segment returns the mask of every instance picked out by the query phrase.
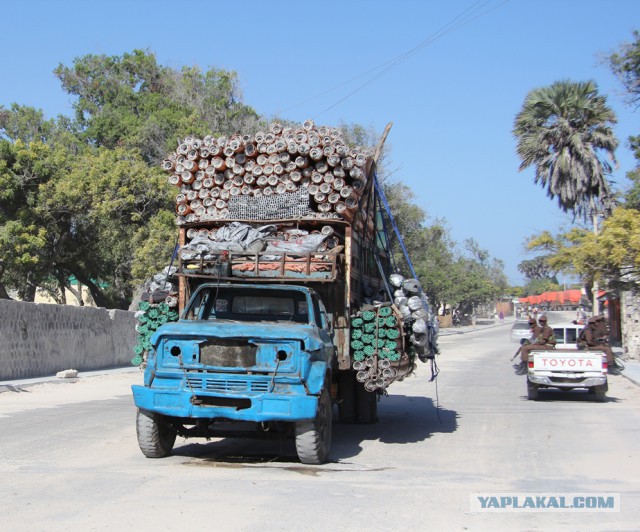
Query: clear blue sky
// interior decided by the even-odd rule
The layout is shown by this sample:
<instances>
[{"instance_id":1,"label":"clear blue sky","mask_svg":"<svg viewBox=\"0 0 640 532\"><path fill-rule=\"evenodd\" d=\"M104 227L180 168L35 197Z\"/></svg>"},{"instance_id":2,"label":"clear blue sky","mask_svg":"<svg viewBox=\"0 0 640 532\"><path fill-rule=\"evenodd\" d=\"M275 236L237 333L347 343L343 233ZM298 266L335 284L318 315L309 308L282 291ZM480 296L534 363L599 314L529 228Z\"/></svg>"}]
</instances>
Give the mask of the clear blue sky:
<instances>
[{"instance_id":1,"label":"clear blue sky","mask_svg":"<svg viewBox=\"0 0 640 532\"><path fill-rule=\"evenodd\" d=\"M312 117L319 125L360 124L381 132L390 120L394 124L388 139L392 176L413 188L417 202L433 218L446 218L456 241L473 238L494 257L502 259L512 284L523 283L516 265L526 257L522 245L527 236L544 229L557 231L570 222L540 188L533 185L533 171L518 172L519 164L511 131L514 118L529 90L563 79L580 80L594 79L618 116L619 167L613 176L621 189L628 185L624 176L636 164L626 145L627 136L640 133L639 113L624 105L622 88L601 60L631 38L633 29L640 29L640 0L457 0L333 1L199 1L183 2L116 0L99 2L62 0L1 2L0 61L0 104L6 107L14 102L42 109L47 116L70 115L72 101L51 72L60 63L70 66L74 58L87 54L119 55L137 48L153 51L161 64L179 69L184 64L227 69L238 72L245 101L265 117L279 116L299 122ZM422 45L407 59L383 74L380 66Z\"/></svg>"}]
</instances>

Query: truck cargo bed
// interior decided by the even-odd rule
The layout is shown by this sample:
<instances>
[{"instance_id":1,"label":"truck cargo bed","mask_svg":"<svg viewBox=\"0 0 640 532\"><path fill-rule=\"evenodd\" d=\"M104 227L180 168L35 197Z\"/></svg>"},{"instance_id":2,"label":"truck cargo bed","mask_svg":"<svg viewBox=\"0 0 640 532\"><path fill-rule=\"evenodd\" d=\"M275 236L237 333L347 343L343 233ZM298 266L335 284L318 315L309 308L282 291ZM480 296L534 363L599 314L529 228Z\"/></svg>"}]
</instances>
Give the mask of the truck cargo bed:
<instances>
[{"instance_id":1,"label":"truck cargo bed","mask_svg":"<svg viewBox=\"0 0 640 532\"><path fill-rule=\"evenodd\" d=\"M338 278L340 247L329 252L315 253L304 255L289 253L283 253L276 256L272 253L236 253L230 252L215 260L200 259L192 261L181 261L178 274L190 277L217 278L230 281L241 278L247 281L265 279L278 280L307 279L316 282L332 282Z\"/></svg>"}]
</instances>

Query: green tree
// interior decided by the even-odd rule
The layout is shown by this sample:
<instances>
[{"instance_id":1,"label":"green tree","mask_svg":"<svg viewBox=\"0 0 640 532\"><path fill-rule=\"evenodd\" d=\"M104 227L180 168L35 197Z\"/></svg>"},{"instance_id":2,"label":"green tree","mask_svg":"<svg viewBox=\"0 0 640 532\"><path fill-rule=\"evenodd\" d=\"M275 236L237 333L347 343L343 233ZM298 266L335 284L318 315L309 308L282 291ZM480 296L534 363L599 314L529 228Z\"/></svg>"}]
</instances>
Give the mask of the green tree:
<instances>
[{"instance_id":1,"label":"green tree","mask_svg":"<svg viewBox=\"0 0 640 532\"><path fill-rule=\"evenodd\" d=\"M535 171L534 182L545 188L548 196L557 199L561 210L585 218L598 212L608 215L614 207L614 195L607 177L612 169L610 162L615 163L614 152L618 144L611 127L616 121L615 114L607 105L605 96L599 94L596 83L592 81L583 82L557 81L550 86L532 90L526 97L521 110L516 117L513 132L517 141L517 152L522 161L520 171L532 166Z\"/></svg>"},{"instance_id":2,"label":"green tree","mask_svg":"<svg viewBox=\"0 0 640 532\"><path fill-rule=\"evenodd\" d=\"M531 259L521 261L518 265L518 271L524 275L527 279L531 280L550 279L555 276L548 263L547 257L543 256L538 256Z\"/></svg>"},{"instance_id":3,"label":"green tree","mask_svg":"<svg viewBox=\"0 0 640 532\"><path fill-rule=\"evenodd\" d=\"M640 101L640 34L637 30L633 32L634 42L623 44L618 52L613 54L609 57L609 65L614 74L619 78L628 95L628 103L636 109ZM640 209L640 136L631 136L628 140L629 146L634 154L636 161L636 168L627 173L627 178L633 183L625 195L625 207Z\"/></svg>"},{"instance_id":4,"label":"green tree","mask_svg":"<svg viewBox=\"0 0 640 532\"><path fill-rule=\"evenodd\" d=\"M49 182L42 193L40 218L48 225L57 229L64 244L51 260L67 277L72 275L89 288L90 293L99 306L127 308L133 291L132 274L134 251L132 244L137 233L142 230L161 212L171 212L170 187L161 171L148 166L137 152L120 148L111 150L98 148L74 159L69 171L54 181ZM163 241L172 239L165 233ZM150 257L151 262L157 257Z\"/></svg>"},{"instance_id":5,"label":"green tree","mask_svg":"<svg viewBox=\"0 0 640 532\"><path fill-rule=\"evenodd\" d=\"M39 140L33 140L28 144L20 140L13 142L0 138L0 276L0 296L8 297L8 288L17 290L19 297L27 301L34 301L36 289L51 273L47 246L54 247L58 244L53 229L44 222L39 212L40 190L51 180L55 179L68 168L68 159L65 150L57 150Z\"/></svg>"},{"instance_id":6,"label":"green tree","mask_svg":"<svg viewBox=\"0 0 640 532\"><path fill-rule=\"evenodd\" d=\"M567 232L554 236L548 232L544 232L529 241L530 249L552 250L549 256L549 264L558 271L574 272L591 282L595 281L612 290L623 289L637 291L640 287L640 214L637 210L617 207L609 218L604 221L601 230L598 234L579 228L574 228Z\"/></svg>"},{"instance_id":7,"label":"green tree","mask_svg":"<svg viewBox=\"0 0 640 532\"><path fill-rule=\"evenodd\" d=\"M243 103L236 73L212 68L204 72L197 67L186 67L176 70L158 64L155 55L147 51L135 50L122 56L86 55L75 59L71 68L60 64L54 71L68 93L77 97L74 106L77 132L88 142L94 145L108 148L123 147L137 150L148 163L156 166L168 152L175 148L177 140L187 135L228 134L238 131L252 131L257 129L258 117L254 110Z\"/></svg>"},{"instance_id":8,"label":"green tree","mask_svg":"<svg viewBox=\"0 0 640 532\"><path fill-rule=\"evenodd\" d=\"M628 94L629 98L629 102L633 105L640 103L640 32L633 31L634 41L630 43L626 43L621 46L619 52L612 54L609 58L609 65L612 71L620 80Z\"/></svg>"}]
</instances>

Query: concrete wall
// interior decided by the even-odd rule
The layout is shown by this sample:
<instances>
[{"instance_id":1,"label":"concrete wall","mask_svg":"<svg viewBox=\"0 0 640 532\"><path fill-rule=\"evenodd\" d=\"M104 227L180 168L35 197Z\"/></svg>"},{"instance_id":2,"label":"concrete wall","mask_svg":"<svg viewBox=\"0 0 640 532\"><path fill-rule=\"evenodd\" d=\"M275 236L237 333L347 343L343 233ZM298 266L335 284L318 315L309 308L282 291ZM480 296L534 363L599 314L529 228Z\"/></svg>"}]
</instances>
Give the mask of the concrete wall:
<instances>
[{"instance_id":1,"label":"concrete wall","mask_svg":"<svg viewBox=\"0 0 640 532\"><path fill-rule=\"evenodd\" d=\"M0 299L0 381L52 375L61 370L70 369L85 371L129 365L133 356L132 348L136 343L135 320L132 312L99 308L46 304L27 303Z\"/></svg>"}]
</instances>

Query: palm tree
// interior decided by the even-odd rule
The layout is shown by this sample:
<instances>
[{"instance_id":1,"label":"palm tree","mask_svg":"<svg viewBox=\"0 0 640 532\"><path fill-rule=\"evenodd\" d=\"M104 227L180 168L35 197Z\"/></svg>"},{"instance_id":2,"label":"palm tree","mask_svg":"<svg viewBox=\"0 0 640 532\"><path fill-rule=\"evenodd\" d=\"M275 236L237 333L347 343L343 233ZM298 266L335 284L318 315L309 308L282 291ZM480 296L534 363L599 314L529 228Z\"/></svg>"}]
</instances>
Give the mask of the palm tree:
<instances>
[{"instance_id":1,"label":"palm tree","mask_svg":"<svg viewBox=\"0 0 640 532\"><path fill-rule=\"evenodd\" d=\"M527 96L520 112L516 117L513 133L517 140L517 152L522 161L520 171L532 166L536 169L534 182L546 187L547 195L552 199L557 197L559 206L565 212L571 212L576 216L585 218L599 214L608 216L616 203L608 177L616 161L614 155L618 142L611 128L616 121L615 113L606 105L606 97L599 95L596 83L592 81L576 82L565 80L556 82L550 86L532 90Z\"/></svg>"},{"instance_id":2,"label":"palm tree","mask_svg":"<svg viewBox=\"0 0 640 532\"><path fill-rule=\"evenodd\" d=\"M527 95L521 111L516 117L513 133L517 139L517 151L522 161L520 170L535 166L535 182L546 188L549 198L557 197L560 208L565 212L571 211L576 216L586 219L590 215L593 221L594 233L598 234L598 215L608 216L616 203L607 175L611 173L611 163L616 164L614 153L618 143L610 126L617 121L614 112L606 105L606 97L598 94L597 84L593 81L577 82L563 80L546 87L535 89ZM599 313L597 283L593 284L593 314Z\"/></svg>"}]
</instances>

